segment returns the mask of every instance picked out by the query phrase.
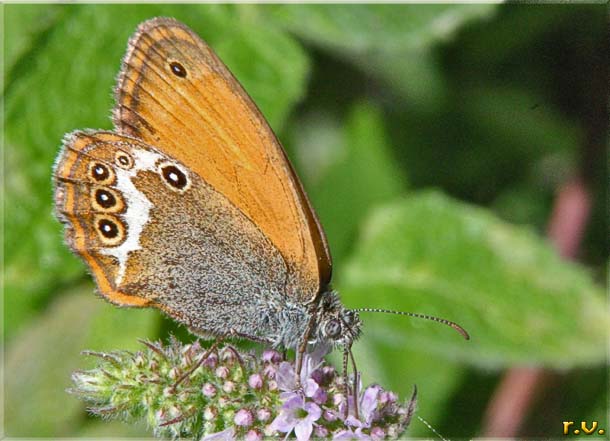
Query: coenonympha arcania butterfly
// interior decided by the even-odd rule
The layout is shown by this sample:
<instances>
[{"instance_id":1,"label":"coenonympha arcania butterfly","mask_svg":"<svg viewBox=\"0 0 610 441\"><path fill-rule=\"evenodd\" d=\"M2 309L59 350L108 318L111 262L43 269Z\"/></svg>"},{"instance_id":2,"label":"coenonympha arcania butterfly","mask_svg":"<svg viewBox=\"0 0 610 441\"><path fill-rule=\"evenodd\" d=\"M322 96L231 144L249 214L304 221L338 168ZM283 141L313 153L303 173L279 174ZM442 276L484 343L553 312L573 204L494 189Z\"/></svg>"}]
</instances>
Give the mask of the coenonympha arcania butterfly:
<instances>
[{"instance_id":1,"label":"coenonympha arcania butterfly","mask_svg":"<svg viewBox=\"0 0 610 441\"><path fill-rule=\"evenodd\" d=\"M156 307L189 328L194 334L218 337L241 337L276 347L297 349L297 356L305 351L308 344L343 345L345 365L352 342L361 334L360 312L374 309L346 310L336 293L330 289L332 262L325 235L301 184L277 138L252 100L212 49L185 25L171 18L158 18L143 22L129 42L115 90L114 131L76 131L66 136L54 170L56 212L65 226L66 242L87 263L102 297L120 306ZM445 320L409 313L402 313L440 321L467 335L458 325Z\"/></svg>"}]
</instances>

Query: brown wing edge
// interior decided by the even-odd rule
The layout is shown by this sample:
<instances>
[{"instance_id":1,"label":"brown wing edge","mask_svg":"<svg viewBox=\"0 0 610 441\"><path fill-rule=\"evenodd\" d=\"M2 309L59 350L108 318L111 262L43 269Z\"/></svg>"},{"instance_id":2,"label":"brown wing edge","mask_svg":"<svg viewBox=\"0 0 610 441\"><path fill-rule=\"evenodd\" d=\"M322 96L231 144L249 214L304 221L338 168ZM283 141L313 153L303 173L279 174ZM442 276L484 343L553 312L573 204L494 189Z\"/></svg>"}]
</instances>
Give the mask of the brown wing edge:
<instances>
[{"instance_id":1,"label":"brown wing edge","mask_svg":"<svg viewBox=\"0 0 610 441\"><path fill-rule=\"evenodd\" d=\"M53 182L54 203L55 207L54 212L55 216L64 227L64 240L72 251L83 259L96 283L98 295L111 303L119 306L142 307L151 306L149 300L139 297L122 293L117 289L101 263L89 251L84 241L85 229L78 217L65 211L64 205L66 198L74 198L70 182L71 174L74 163L66 163L66 152L70 150L78 154L90 144L86 142L77 145L82 139L88 138L95 142L95 136L117 135L112 132L98 130L87 129L70 132L64 135L59 153L55 161L52 172Z\"/></svg>"},{"instance_id":2,"label":"brown wing edge","mask_svg":"<svg viewBox=\"0 0 610 441\"><path fill-rule=\"evenodd\" d=\"M210 47L211 53L218 65L222 66L228 77L239 86L235 90L257 118L266 124L282 155L286 167L293 184L299 203L303 210L307 223L318 262L318 291L309 301L314 302L322 292L329 290L332 276L332 258L324 231L300 180L297 175L282 145L269 125L258 107L247 93L241 84L218 57ZM206 42L187 26L172 17L156 17L141 23L129 41L127 51L122 61L122 66L118 76L115 91L115 106L113 110L113 121L116 131L132 136L138 136L138 128L123 119L121 112L121 92L125 78L128 63L133 51L142 35L161 25L167 27L175 26L191 34L202 42L204 46L209 47ZM125 131L125 125L129 126L129 130Z\"/></svg>"}]
</instances>

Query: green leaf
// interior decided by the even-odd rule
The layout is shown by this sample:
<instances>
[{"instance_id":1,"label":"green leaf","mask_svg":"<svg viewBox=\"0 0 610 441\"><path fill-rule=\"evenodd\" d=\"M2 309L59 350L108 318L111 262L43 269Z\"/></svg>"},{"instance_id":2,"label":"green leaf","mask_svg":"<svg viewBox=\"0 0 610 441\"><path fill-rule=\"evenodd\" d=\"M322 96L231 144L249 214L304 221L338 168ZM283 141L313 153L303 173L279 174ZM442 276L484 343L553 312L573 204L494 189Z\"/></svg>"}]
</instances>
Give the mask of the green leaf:
<instances>
[{"instance_id":1,"label":"green leaf","mask_svg":"<svg viewBox=\"0 0 610 441\"><path fill-rule=\"evenodd\" d=\"M353 106L343 122L327 114L314 113L296 121L292 142L297 164L302 171L306 187L327 234L333 258L337 263L348 252L354 243L359 225L373 205L387 201L403 193L406 187L406 178L393 157L383 122L383 115L377 107L366 103L360 103Z\"/></svg>"},{"instance_id":2,"label":"green leaf","mask_svg":"<svg viewBox=\"0 0 610 441\"><path fill-rule=\"evenodd\" d=\"M381 49L396 51L407 49L417 49L435 44L440 41L449 40L468 22L488 16L496 9L497 5L430 4L424 5L355 4L349 5L308 4L266 5L266 12L280 24L297 34L320 45L332 48L338 51L366 52Z\"/></svg>"},{"instance_id":3,"label":"green leaf","mask_svg":"<svg viewBox=\"0 0 610 441\"><path fill-rule=\"evenodd\" d=\"M138 348L137 338L154 337L158 324L158 313L151 310L120 309L94 296L92 284L87 284L60 297L29 327L15 336L7 351L5 370L6 392L5 399L12 404L6 407L6 433L12 437L53 437L74 435L83 419L83 405L64 390L71 385L70 378L72 371L82 366L83 362L80 352L85 349L109 351L117 348L134 349Z\"/></svg>"},{"instance_id":4,"label":"green leaf","mask_svg":"<svg viewBox=\"0 0 610 441\"><path fill-rule=\"evenodd\" d=\"M472 21L488 17L496 11L497 5L472 4L466 5L454 4L402 5L364 4L340 5L306 4L301 5L268 5L263 10L272 22L294 33L305 40L355 64L371 75L386 81L410 100L410 105L437 105L445 99L445 85L436 57L432 51L440 42L451 41L459 30Z\"/></svg>"},{"instance_id":5,"label":"green leaf","mask_svg":"<svg viewBox=\"0 0 610 441\"><path fill-rule=\"evenodd\" d=\"M43 6L30 4L23 5L9 4L4 6L3 11L4 13L3 22L5 26L4 31L5 40L4 57L4 68L7 73L11 71L19 61L32 56L43 46L48 32L62 17L61 11L64 9L57 5L47 5Z\"/></svg>"},{"instance_id":6,"label":"green leaf","mask_svg":"<svg viewBox=\"0 0 610 441\"><path fill-rule=\"evenodd\" d=\"M601 289L592 282L590 275L576 265L562 261L549 244L527 229L502 222L484 210L454 201L436 192L423 192L377 210L366 223L359 246L342 276L340 289L351 306L381 307L423 313L456 321L470 332L472 339L467 342L449 328L417 319L408 320L384 314L376 314L368 320L367 332L376 338L400 348L404 346L482 367L502 367L519 364L564 368L599 364L605 360L605 343L610 320ZM410 326L419 328L411 332L405 332ZM390 357L385 363L394 363Z\"/></svg>"},{"instance_id":7,"label":"green leaf","mask_svg":"<svg viewBox=\"0 0 610 441\"><path fill-rule=\"evenodd\" d=\"M5 223L7 232L5 241L7 310L5 332L9 335L45 304L45 299L57 288L83 274L84 265L71 255L62 242L61 226L52 216L52 196L51 169L64 133L81 128L111 128L109 115L112 105L112 89L128 39L140 21L157 16L173 16L190 25L215 48L236 76L259 104L274 128L281 128L291 110L304 93L309 61L300 46L286 34L259 24L241 21L238 7L223 5L108 5L91 5L31 6L22 10L23 5L10 5L8 17L19 17L24 29L34 29L38 17L61 17L44 29L44 45L30 52L23 48L34 45L18 27L9 27L5 36L7 46L12 47L19 68L13 69L7 82L6 99L6 164ZM39 28L31 34L42 32Z\"/></svg>"}]
</instances>

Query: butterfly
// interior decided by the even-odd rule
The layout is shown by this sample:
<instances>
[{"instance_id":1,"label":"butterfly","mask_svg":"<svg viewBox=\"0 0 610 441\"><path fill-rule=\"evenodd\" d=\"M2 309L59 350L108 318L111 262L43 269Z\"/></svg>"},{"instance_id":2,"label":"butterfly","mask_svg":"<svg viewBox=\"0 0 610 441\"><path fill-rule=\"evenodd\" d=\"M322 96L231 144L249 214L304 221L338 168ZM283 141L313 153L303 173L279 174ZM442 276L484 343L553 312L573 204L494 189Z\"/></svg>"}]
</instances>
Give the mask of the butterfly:
<instances>
[{"instance_id":1,"label":"butterfly","mask_svg":"<svg viewBox=\"0 0 610 441\"><path fill-rule=\"evenodd\" d=\"M186 326L195 334L220 338L240 337L275 347L296 349L300 355L311 345L343 346L345 367L351 346L361 333L360 312L372 309L347 310L331 287L332 261L325 234L302 186L279 141L250 97L212 49L188 27L172 18L155 18L142 23L129 41L115 91L116 103L113 113L114 131L82 130L66 135L54 169L56 215L65 225L65 239L70 248L86 262L101 296L119 306L155 307ZM446 320L422 316L448 324L461 332L460 326Z\"/></svg>"}]
</instances>

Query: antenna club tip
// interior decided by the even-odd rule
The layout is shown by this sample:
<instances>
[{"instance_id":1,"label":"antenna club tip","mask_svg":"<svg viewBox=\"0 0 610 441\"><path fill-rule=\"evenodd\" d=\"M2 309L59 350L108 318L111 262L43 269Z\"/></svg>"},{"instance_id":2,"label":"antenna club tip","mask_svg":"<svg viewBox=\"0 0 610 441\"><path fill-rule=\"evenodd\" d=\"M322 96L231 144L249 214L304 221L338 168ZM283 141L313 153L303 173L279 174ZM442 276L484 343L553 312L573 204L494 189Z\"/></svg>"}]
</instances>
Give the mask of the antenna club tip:
<instances>
[{"instance_id":1,"label":"antenna club tip","mask_svg":"<svg viewBox=\"0 0 610 441\"><path fill-rule=\"evenodd\" d=\"M458 325L457 325L453 328L457 331L463 336L466 341L470 340L471 338L468 332L464 329Z\"/></svg>"}]
</instances>

